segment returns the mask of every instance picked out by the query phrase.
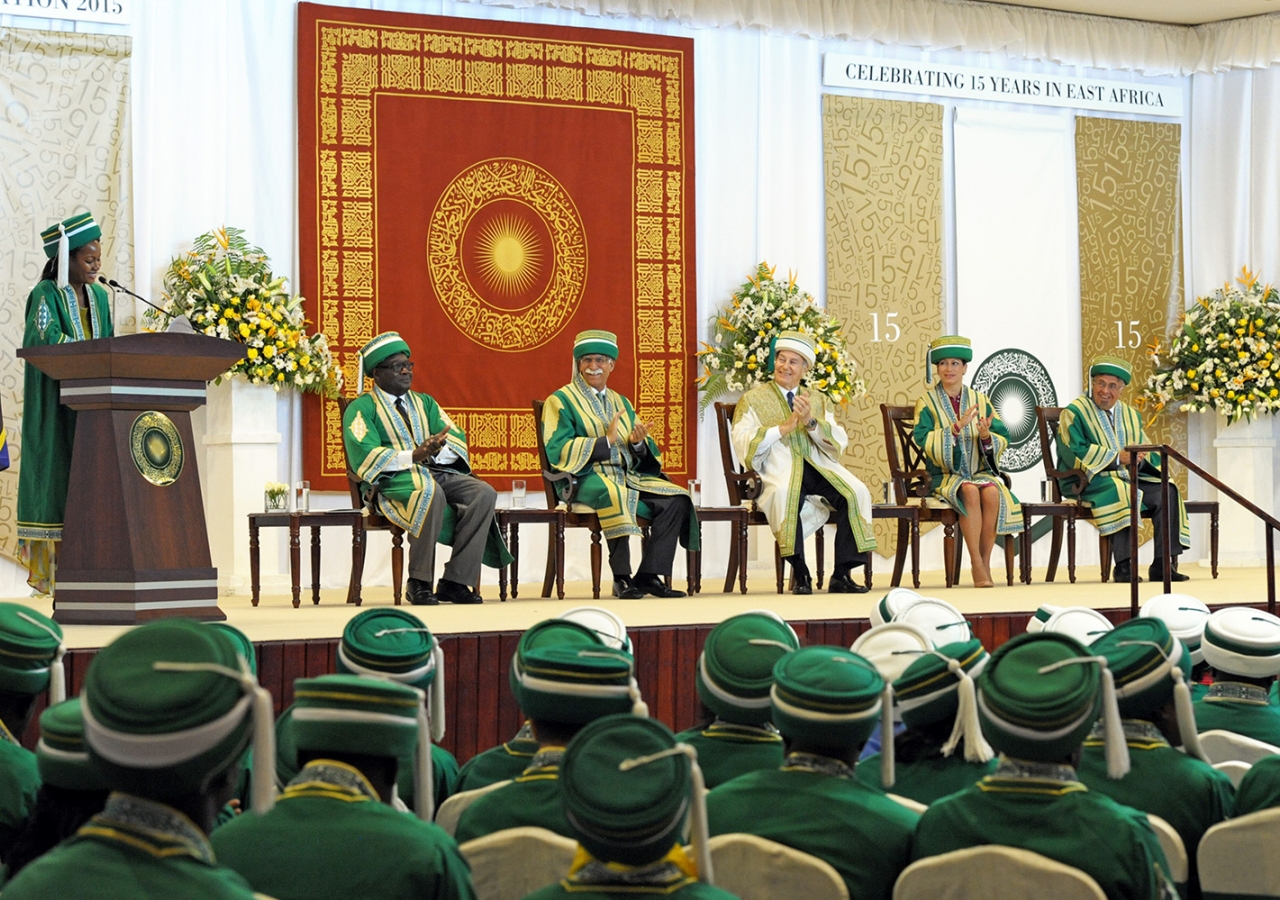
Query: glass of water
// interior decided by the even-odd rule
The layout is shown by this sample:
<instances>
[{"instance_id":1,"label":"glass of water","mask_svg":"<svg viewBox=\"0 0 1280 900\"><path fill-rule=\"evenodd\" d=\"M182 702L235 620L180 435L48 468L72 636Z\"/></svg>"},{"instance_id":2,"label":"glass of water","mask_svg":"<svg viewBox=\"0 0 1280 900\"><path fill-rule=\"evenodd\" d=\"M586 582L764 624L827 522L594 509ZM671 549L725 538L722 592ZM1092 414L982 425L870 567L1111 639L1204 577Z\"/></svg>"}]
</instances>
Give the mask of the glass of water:
<instances>
[{"instance_id":1,"label":"glass of water","mask_svg":"<svg viewBox=\"0 0 1280 900\"><path fill-rule=\"evenodd\" d=\"M295 499L294 512L309 512L310 483L306 480L296 482L294 493Z\"/></svg>"},{"instance_id":2,"label":"glass of water","mask_svg":"<svg viewBox=\"0 0 1280 900\"><path fill-rule=\"evenodd\" d=\"M512 508L524 508L526 500L526 481L521 479L512 480Z\"/></svg>"},{"instance_id":3,"label":"glass of water","mask_svg":"<svg viewBox=\"0 0 1280 900\"><path fill-rule=\"evenodd\" d=\"M701 508L701 481L698 479L692 479L688 481L688 489L690 497L695 508Z\"/></svg>"}]
</instances>

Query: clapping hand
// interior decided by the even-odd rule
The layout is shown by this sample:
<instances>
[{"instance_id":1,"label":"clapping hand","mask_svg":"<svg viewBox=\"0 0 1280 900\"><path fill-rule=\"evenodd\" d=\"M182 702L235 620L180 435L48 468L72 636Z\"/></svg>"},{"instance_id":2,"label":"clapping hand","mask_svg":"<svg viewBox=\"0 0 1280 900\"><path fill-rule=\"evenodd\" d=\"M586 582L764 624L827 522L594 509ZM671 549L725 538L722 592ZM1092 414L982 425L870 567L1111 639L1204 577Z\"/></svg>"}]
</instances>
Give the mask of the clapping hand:
<instances>
[{"instance_id":1,"label":"clapping hand","mask_svg":"<svg viewBox=\"0 0 1280 900\"><path fill-rule=\"evenodd\" d=\"M647 424L637 418L629 438L630 442L634 445L643 444L649 435L649 430Z\"/></svg>"},{"instance_id":2,"label":"clapping hand","mask_svg":"<svg viewBox=\"0 0 1280 900\"><path fill-rule=\"evenodd\" d=\"M615 412L607 433L607 441L610 446L620 443L621 423L621 412Z\"/></svg>"},{"instance_id":3,"label":"clapping hand","mask_svg":"<svg viewBox=\"0 0 1280 900\"><path fill-rule=\"evenodd\" d=\"M447 427L440 432L430 436L421 444L416 447L413 452L413 459L416 464L432 458L445 444L448 431Z\"/></svg>"},{"instance_id":4,"label":"clapping hand","mask_svg":"<svg viewBox=\"0 0 1280 900\"><path fill-rule=\"evenodd\" d=\"M990 425L992 420L992 416L981 417L980 415L977 419L978 438L984 442L990 439Z\"/></svg>"}]
</instances>

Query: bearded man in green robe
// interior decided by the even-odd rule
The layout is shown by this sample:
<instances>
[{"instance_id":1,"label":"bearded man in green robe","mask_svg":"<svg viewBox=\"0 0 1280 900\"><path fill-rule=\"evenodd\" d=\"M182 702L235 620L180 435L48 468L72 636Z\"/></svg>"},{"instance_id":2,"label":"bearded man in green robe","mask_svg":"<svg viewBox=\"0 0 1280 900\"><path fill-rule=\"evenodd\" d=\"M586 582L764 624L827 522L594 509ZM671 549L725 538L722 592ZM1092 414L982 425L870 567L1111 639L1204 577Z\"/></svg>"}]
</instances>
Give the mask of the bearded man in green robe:
<instances>
[{"instance_id":1,"label":"bearded man in green robe","mask_svg":"<svg viewBox=\"0 0 1280 900\"><path fill-rule=\"evenodd\" d=\"M606 387L619 355L617 336L610 332L592 329L576 335L574 347L575 370L572 381L549 397L544 406L541 426L551 467L579 477L576 500L595 509L608 545L614 597L636 600L646 595L671 598L686 596L683 592L667 587L662 578L670 576L677 542L696 551L700 534L690 494L670 481L662 472L660 451L645 422L640 420L628 398ZM650 520L650 536L636 575L632 578L629 537L642 534L637 518Z\"/></svg>"}]
</instances>

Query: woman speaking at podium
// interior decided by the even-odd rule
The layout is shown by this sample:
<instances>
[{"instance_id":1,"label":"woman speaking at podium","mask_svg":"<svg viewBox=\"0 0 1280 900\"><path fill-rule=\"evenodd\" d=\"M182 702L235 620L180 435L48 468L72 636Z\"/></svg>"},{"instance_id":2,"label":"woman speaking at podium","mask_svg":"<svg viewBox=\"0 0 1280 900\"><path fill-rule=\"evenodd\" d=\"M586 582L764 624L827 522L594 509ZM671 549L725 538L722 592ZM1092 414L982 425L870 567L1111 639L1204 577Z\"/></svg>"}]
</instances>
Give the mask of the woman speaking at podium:
<instances>
[{"instance_id":1,"label":"woman speaking at podium","mask_svg":"<svg viewBox=\"0 0 1280 900\"><path fill-rule=\"evenodd\" d=\"M59 383L29 363L25 363L24 396L17 518L19 556L29 571L28 583L40 593L53 593L56 543L61 540L77 413L59 403ZM28 296L25 312L24 348L113 336L114 329L107 291L96 283L101 263L101 229L87 211L50 226L40 234L47 259L40 281Z\"/></svg>"}]
</instances>

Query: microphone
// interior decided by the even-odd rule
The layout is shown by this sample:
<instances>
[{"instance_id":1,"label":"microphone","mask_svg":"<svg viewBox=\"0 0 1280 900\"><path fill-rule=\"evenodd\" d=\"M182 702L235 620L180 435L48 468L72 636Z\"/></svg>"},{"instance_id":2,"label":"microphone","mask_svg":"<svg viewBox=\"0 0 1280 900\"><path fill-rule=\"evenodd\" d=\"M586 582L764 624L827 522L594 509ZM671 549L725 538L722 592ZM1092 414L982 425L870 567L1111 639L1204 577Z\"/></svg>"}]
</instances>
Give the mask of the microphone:
<instances>
[{"instance_id":1,"label":"microphone","mask_svg":"<svg viewBox=\"0 0 1280 900\"><path fill-rule=\"evenodd\" d=\"M140 295L125 287L118 282L105 276L99 275L99 282L121 291L141 301L153 309L171 319L175 317L177 313L169 312L161 308Z\"/></svg>"}]
</instances>

